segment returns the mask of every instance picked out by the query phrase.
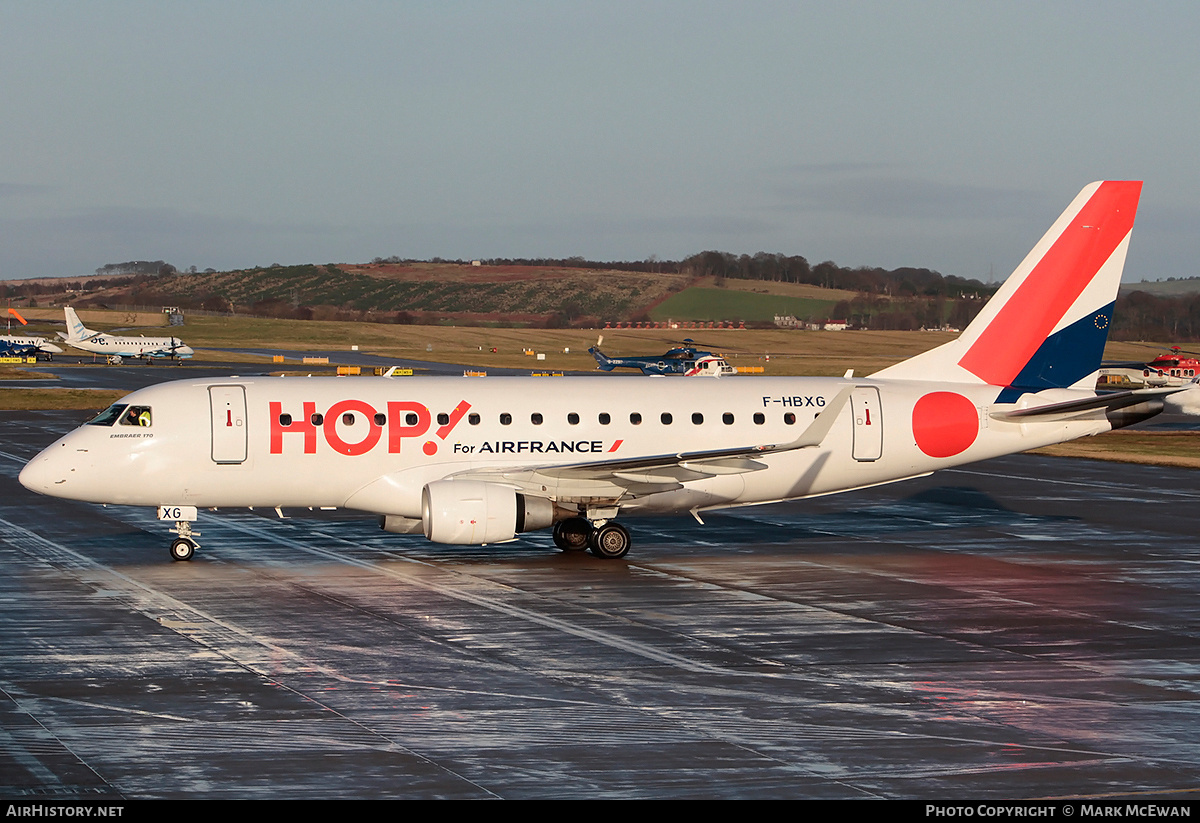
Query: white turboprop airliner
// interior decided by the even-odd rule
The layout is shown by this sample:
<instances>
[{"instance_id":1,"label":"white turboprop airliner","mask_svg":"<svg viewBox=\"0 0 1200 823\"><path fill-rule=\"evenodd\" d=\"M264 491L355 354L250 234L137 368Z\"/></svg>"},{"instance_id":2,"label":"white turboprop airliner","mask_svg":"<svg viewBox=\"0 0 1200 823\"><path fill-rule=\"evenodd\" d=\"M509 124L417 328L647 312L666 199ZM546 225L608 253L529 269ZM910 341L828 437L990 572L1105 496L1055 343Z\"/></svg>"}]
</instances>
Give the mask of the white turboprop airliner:
<instances>
[{"instance_id":1,"label":"white turboprop airliner","mask_svg":"<svg viewBox=\"0 0 1200 823\"><path fill-rule=\"evenodd\" d=\"M149 338L142 336L120 336L96 332L86 328L80 320L73 308L67 306L64 311L67 333L58 333L70 346L85 351L105 355L118 364L122 358L191 358L195 352L176 337Z\"/></svg>"},{"instance_id":2,"label":"white turboprop airliner","mask_svg":"<svg viewBox=\"0 0 1200 823\"><path fill-rule=\"evenodd\" d=\"M19 475L22 485L42 494L97 503L157 506L159 519L175 521L174 559L189 560L197 546L191 526L199 507L336 507L375 513L385 531L424 534L433 542L480 545L508 540L521 532L554 527L554 542L564 550L590 548L598 557L623 557L631 542L617 515L690 513L699 521L704 511L829 494L916 477L941 469L1109 431L1158 414L1169 388L1097 394L1094 388L1141 189L1141 182L1101 182L1086 187L958 339L866 378L751 378L720 382L631 378L231 378L179 381L139 390L36 455Z\"/></svg>"},{"instance_id":3,"label":"white turboprop airliner","mask_svg":"<svg viewBox=\"0 0 1200 823\"><path fill-rule=\"evenodd\" d=\"M39 353L50 355L62 353L63 349L56 345L47 341L44 337L33 336L0 335L0 343L8 343L18 347L25 346L30 346L35 348Z\"/></svg>"}]
</instances>

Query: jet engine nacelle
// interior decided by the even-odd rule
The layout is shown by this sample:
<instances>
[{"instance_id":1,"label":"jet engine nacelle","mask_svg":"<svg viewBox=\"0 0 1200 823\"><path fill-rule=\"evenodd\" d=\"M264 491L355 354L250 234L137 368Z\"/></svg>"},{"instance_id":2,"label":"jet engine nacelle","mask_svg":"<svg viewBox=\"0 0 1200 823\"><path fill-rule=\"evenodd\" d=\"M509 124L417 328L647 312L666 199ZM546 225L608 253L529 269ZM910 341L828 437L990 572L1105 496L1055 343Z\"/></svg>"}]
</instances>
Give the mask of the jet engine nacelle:
<instances>
[{"instance_id":1,"label":"jet engine nacelle","mask_svg":"<svg viewBox=\"0 0 1200 823\"><path fill-rule=\"evenodd\" d=\"M427 484L422 491L422 523L426 537L433 542L463 545L479 545L512 539L519 532L536 530L552 526L554 519L554 503L544 498L528 497L507 486L479 481L461 480L442 480Z\"/></svg>"}]
</instances>

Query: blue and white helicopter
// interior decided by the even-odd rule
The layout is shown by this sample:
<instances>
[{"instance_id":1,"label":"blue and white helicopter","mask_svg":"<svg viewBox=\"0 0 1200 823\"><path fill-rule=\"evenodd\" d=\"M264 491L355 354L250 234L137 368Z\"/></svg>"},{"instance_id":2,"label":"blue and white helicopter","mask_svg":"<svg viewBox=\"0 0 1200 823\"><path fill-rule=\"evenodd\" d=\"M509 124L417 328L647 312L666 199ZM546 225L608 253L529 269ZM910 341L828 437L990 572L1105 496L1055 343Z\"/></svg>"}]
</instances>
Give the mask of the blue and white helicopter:
<instances>
[{"instance_id":1,"label":"blue and white helicopter","mask_svg":"<svg viewBox=\"0 0 1200 823\"><path fill-rule=\"evenodd\" d=\"M737 373L736 368L729 366L723 356L695 348L694 341L689 338L682 341L685 345L671 349L659 356L648 356L615 358L605 355L599 348L604 338L600 335L596 345L588 350L597 361L599 369L607 372L619 367L639 369L643 374L655 376L673 375L718 377Z\"/></svg>"}]
</instances>

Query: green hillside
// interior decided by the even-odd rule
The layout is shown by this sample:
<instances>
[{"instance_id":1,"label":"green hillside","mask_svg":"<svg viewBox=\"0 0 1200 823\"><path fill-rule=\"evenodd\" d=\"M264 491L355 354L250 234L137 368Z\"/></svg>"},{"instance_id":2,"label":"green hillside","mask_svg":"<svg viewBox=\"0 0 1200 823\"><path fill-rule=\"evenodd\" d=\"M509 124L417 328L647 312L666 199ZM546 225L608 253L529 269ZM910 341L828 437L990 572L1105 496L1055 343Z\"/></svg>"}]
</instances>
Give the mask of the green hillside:
<instances>
[{"instance_id":1,"label":"green hillside","mask_svg":"<svg viewBox=\"0 0 1200 823\"><path fill-rule=\"evenodd\" d=\"M1196 294L1200 294L1200 277L1191 277L1187 278L1170 278L1166 280L1122 283L1119 292L1123 295L1136 291L1143 292L1157 296L1176 296Z\"/></svg>"},{"instance_id":2,"label":"green hillside","mask_svg":"<svg viewBox=\"0 0 1200 823\"><path fill-rule=\"evenodd\" d=\"M794 297L706 287L692 287L676 293L655 307L649 314L653 320L693 320L772 321L776 315L791 315L802 320L827 318L837 301Z\"/></svg>"}]
</instances>

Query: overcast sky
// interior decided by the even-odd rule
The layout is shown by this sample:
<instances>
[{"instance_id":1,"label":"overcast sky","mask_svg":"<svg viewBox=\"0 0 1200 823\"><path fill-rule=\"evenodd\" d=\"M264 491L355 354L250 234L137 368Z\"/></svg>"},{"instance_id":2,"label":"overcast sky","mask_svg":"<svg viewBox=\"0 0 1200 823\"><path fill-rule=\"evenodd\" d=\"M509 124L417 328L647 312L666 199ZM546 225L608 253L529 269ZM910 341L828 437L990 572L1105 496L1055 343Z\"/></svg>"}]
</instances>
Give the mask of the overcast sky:
<instances>
[{"instance_id":1,"label":"overcast sky","mask_svg":"<svg viewBox=\"0 0 1200 823\"><path fill-rule=\"evenodd\" d=\"M218 270L277 263L365 262L378 256L458 258L568 256L613 260L680 258L703 250L780 252L852 266L922 266L965 277L1005 277L1085 183L1101 178L1146 180L1125 280L1199 275L1200 2L1016 2L370 2L72 2L0 0L0 278L87 274L103 264L143 258Z\"/></svg>"}]
</instances>

